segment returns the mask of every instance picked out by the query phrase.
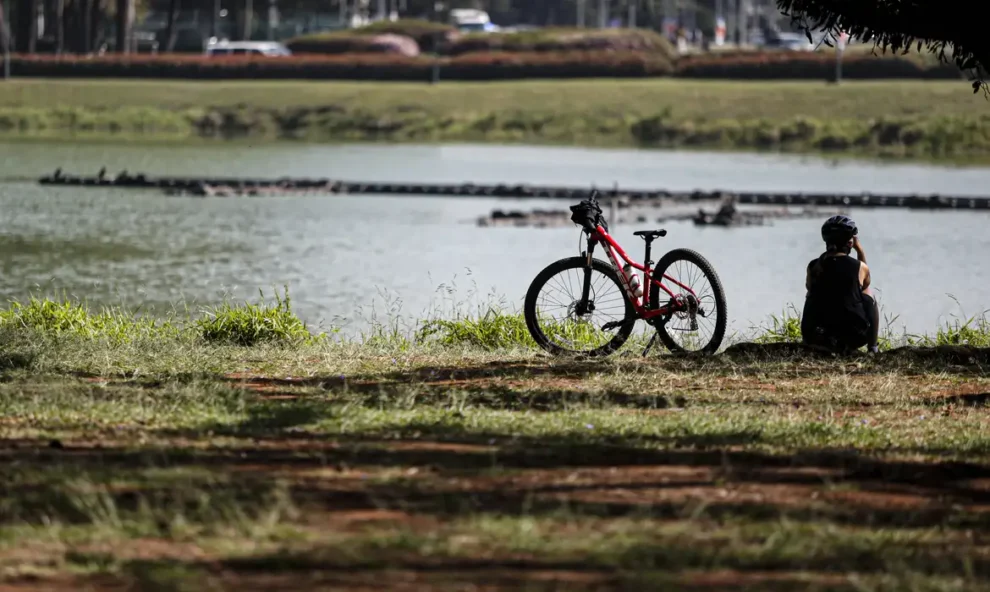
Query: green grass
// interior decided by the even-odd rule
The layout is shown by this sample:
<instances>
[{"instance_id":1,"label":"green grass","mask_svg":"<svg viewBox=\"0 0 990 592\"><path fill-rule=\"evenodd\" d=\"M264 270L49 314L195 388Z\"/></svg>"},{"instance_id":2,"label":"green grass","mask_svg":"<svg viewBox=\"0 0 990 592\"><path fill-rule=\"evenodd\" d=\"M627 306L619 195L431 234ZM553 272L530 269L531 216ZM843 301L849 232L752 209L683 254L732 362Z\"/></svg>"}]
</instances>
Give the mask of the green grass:
<instances>
[{"instance_id":1,"label":"green grass","mask_svg":"<svg viewBox=\"0 0 990 592\"><path fill-rule=\"evenodd\" d=\"M426 322L405 333L387 322L360 338L299 339L288 298L277 295L274 303L226 306L228 339L208 339L200 323L210 312L178 313L157 323L118 311L92 311L68 300L36 300L0 309L0 585L18 584L30 589L384 589L414 582L416 590L450 590L483 583L493 589L676 589L733 585L786 590L986 590L990 570L985 476L990 472L990 433L987 429L988 350L901 350L874 356L811 358L769 346L762 357L739 351L704 358L658 355L644 359L630 347L607 359L549 358L534 350L517 315L495 309ZM947 324L926 339L933 344L990 345L990 325L978 317ZM277 314L287 328L282 337L236 346ZM793 314L777 320L775 341L787 341L794 324Z\"/></svg>"},{"instance_id":2,"label":"green grass","mask_svg":"<svg viewBox=\"0 0 990 592\"><path fill-rule=\"evenodd\" d=\"M990 154L990 113L986 97L970 92L967 83L915 81L849 82L838 86L812 82L750 82L654 80L530 81L525 82L424 84L333 82L204 82L29 79L0 85L0 134L12 137L138 137L168 139L203 137L299 138L315 141L489 141L621 146L640 145L839 152L910 157L983 158Z\"/></svg>"},{"instance_id":3,"label":"green grass","mask_svg":"<svg viewBox=\"0 0 990 592\"><path fill-rule=\"evenodd\" d=\"M235 345L250 346L266 342L288 343L301 342L322 338L325 334L314 337L305 324L292 312L290 299L287 286L283 297L275 293L275 304L233 304L228 301L206 312L204 316L196 321L196 329L205 341L215 343L226 343Z\"/></svg>"},{"instance_id":4,"label":"green grass","mask_svg":"<svg viewBox=\"0 0 990 592\"><path fill-rule=\"evenodd\" d=\"M891 318L882 319L879 337L879 347L883 350L904 346L917 347L962 346L980 348L990 348L990 319L987 315L990 310L978 315L951 318L940 323L933 334L916 335L907 333L898 334L891 328L897 319ZM779 315L771 315L766 325L756 328L754 342L762 344L799 343L802 339L801 324L801 312L791 304Z\"/></svg>"},{"instance_id":5,"label":"green grass","mask_svg":"<svg viewBox=\"0 0 990 592\"><path fill-rule=\"evenodd\" d=\"M267 303L261 291L262 303L232 303L228 301L206 310L197 318L180 318L174 314L164 319L145 317L114 307L92 310L86 305L64 297L57 299L32 297L26 302L12 301L6 309L0 311L0 329L32 332L51 338L76 337L93 340L102 340L116 344L151 339L191 338L209 343L248 346L264 343L290 344L316 342L326 337L325 332L315 336L292 310L287 286L283 295L275 294L275 303Z\"/></svg>"}]
</instances>

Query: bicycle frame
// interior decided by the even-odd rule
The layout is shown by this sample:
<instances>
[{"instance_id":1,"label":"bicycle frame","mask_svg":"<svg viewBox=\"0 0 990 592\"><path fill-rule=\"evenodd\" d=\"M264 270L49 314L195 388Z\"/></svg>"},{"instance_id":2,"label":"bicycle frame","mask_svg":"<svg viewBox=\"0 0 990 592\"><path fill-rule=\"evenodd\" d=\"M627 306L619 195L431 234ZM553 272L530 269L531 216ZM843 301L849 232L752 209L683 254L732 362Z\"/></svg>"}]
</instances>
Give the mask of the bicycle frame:
<instances>
[{"instance_id":1,"label":"bicycle frame","mask_svg":"<svg viewBox=\"0 0 990 592\"><path fill-rule=\"evenodd\" d=\"M608 233L600 224L594 232L589 235L587 253L589 269L595 244L600 244L606 251L608 258L619 271L619 276L638 316L643 319L648 320L674 312L678 312L684 309L680 299L661 282L665 279L687 292L697 300L697 296L692 289L665 274L659 280L652 277L650 268L653 263L650 259L651 241L646 241L645 257L644 264L640 264L633 260L624 250ZM620 259L635 269L644 272L643 297L637 297L632 287L629 280L622 271ZM666 305L655 309L650 309L650 288L654 283L675 301L675 306ZM585 281L584 299L587 300L590 287L590 273L587 273Z\"/></svg>"}]
</instances>

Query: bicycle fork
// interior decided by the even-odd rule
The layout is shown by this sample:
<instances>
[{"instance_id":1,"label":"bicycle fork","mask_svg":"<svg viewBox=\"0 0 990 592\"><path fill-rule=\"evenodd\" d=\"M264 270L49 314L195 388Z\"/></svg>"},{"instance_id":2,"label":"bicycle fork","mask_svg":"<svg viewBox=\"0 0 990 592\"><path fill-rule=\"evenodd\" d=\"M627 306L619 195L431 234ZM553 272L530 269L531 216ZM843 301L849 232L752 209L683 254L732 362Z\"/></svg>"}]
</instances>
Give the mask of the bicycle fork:
<instances>
[{"instance_id":1,"label":"bicycle fork","mask_svg":"<svg viewBox=\"0 0 990 592\"><path fill-rule=\"evenodd\" d=\"M586 251L586 264L581 297L575 308L575 314L581 317L594 311L594 304L591 300L591 282L593 254L595 242L589 235L588 244Z\"/></svg>"}]
</instances>

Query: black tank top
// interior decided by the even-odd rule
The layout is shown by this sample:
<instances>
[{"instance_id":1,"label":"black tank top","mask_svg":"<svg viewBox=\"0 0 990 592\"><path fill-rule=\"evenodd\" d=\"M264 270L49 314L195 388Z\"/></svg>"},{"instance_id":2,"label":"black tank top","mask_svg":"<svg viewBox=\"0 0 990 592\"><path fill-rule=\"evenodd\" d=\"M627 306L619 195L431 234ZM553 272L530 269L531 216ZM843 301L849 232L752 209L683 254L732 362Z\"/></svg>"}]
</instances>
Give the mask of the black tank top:
<instances>
[{"instance_id":1,"label":"black tank top","mask_svg":"<svg viewBox=\"0 0 990 592\"><path fill-rule=\"evenodd\" d=\"M804 309L804 325L821 328L826 334L841 337L861 334L870 328L870 322L864 306L860 281L860 261L850 256L830 256L826 255L810 262L808 266L810 285Z\"/></svg>"}]
</instances>

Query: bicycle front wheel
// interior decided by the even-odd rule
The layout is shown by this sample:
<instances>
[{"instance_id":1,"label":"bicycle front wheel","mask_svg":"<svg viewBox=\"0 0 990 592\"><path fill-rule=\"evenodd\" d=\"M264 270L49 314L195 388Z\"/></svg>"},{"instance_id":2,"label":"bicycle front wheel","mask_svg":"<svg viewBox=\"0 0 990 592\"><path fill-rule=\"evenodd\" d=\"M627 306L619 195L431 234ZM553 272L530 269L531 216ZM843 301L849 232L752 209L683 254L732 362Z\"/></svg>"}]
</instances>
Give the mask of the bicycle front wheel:
<instances>
[{"instance_id":1,"label":"bicycle front wheel","mask_svg":"<svg viewBox=\"0 0 990 592\"><path fill-rule=\"evenodd\" d=\"M592 356L606 356L617 350L627 341L635 325L636 313L614 266L598 259L593 259L591 268L587 268L587 260L581 256L560 260L548 266L535 277L526 295L524 313L530 335L539 346L554 355L569 354L584 354ZM590 274L590 288L587 302L582 302L582 295L586 274Z\"/></svg>"}]
</instances>

